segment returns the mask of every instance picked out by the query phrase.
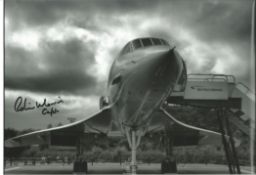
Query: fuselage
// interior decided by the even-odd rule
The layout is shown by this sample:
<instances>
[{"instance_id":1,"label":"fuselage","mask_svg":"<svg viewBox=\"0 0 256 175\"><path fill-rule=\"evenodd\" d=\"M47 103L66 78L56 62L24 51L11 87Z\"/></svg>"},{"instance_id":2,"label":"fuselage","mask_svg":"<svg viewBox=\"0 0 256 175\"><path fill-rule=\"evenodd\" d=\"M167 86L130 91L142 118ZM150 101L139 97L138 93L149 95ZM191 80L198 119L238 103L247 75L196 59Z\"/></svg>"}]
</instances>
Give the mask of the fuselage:
<instances>
[{"instance_id":1,"label":"fuselage","mask_svg":"<svg viewBox=\"0 0 256 175\"><path fill-rule=\"evenodd\" d=\"M185 63L173 47L172 49L169 44L164 40L156 38L139 38L127 43L119 55L115 60L111 68L108 82L109 98L110 103L113 104L112 111L112 115L118 123L118 125L122 127L126 126L137 129L146 127L151 120L153 111L158 108L161 103L163 102L172 91L177 84L184 85L186 81Z\"/></svg>"}]
</instances>

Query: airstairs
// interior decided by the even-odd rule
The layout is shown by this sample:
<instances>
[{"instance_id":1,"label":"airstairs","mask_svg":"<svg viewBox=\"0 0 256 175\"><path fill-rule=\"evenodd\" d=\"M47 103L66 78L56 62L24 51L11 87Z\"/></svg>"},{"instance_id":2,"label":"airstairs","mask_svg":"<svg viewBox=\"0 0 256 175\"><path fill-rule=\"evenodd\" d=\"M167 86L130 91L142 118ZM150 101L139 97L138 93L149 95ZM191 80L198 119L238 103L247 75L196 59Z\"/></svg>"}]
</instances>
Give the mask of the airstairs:
<instances>
[{"instance_id":1,"label":"airstairs","mask_svg":"<svg viewBox=\"0 0 256 175\"><path fill-rule=\"evenodd\" d=\"M176 87L172 93L167 100L168 103L201 107L213 108L217 109L219 108L223 108L227 109L234 114L235 117L229 118L230 122L236 126L244 133L249 136L250 132L250 126L251 121L255 121L255 95L248 87L241 83L236 83L235 77L231 75L213 74L189 74L188 76L187 83L185 88Z\"/></svg>"},{"instance_id":2,"label":"airstairs","mask_svg":"<svg viewBox=\"0 0 256 175\"><path fill-rule=\"evenodd\" d=\"M229 124L231 123L236 126L239 130L248 136L253 136L255 131L255 94L248 87L241 83L237 83L235 77L231 75L213 74L190 74L187 78L187 83L185 87L177 86L174 89L171 95L167 98L167 103L171 104L180 105L185 105L198 107L202 107L216 110L221 134L222 134L222 140L229 168L230 174L241 174L238 158L236 152L233 135ZM227 116L227 112L231 112L233 115ZM228 138L225 136L229 136Z\"/></svg>"}]
</instances>

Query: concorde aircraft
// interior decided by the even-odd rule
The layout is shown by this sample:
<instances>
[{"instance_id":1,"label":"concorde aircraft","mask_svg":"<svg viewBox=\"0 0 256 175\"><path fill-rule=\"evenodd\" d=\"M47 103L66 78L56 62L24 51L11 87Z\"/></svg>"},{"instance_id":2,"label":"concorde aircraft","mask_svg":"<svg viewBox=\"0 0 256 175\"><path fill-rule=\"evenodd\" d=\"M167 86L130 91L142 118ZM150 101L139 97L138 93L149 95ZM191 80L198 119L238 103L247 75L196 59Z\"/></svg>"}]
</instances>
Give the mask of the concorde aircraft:
<instances>
[{"instance_id":1,"label":"concorde aircraft","mask_svg":"<svg viewBox=\"0 0 256 175\"><path fill-rule=\"evenodd\" d=\"M102 134L111 137L111 131L120 131L121 135L126 138L131 149L131 171L136 174L136 150L140 143L141 137L157 128L162 128L167 125L171 127L175 124L179 125L197 133L194 139L194 144L207 143L202 141L206 138L213 143L221 143L221 134L217 132L188 125L179 121L169 114L164 108L167 99L172 93L174 89L182 91L186 87L187 77L186 65L184 61L177 51L175 47L171 47L169 43L164 39L147 37L135 39L127 43L114 61L110 70L108 81L108 95L100 98L100 110L93 115L87 116L82 120L66 125L48 129L33 132L12 138L5 141L5 147L14 147L25 146L33 144L42 144L75 146L79 141L85 137L84 133ZM183 135L179 133L179 137L182 139ZM181 145L186 142L182 142L175 145ZM160 113L163 115L158 115Z\"/></svg>"}]
</instances>

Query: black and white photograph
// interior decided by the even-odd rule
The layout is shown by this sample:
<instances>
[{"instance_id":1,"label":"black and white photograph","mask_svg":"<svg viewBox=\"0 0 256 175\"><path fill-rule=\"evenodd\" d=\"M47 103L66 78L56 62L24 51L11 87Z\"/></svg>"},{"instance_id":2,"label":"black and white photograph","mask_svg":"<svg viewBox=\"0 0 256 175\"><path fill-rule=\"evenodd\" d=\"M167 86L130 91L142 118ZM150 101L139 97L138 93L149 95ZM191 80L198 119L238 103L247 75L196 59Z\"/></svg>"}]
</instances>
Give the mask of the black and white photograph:
<instances>
[{"instance_id":1,"label":"black and white photograph","mask_svg":"<svg viewBox=\"0 0 256 175\"><path fill-rule=\"evenodd\" d=\"M3 43L4 49L3 71L4 81L4 105L3 120L4 124L3 157L4 174L178 174L254 174L256 165L255 126L255 0L4 0L4 17L3 21L4 39Z\"/></svg>"}]
</instances>

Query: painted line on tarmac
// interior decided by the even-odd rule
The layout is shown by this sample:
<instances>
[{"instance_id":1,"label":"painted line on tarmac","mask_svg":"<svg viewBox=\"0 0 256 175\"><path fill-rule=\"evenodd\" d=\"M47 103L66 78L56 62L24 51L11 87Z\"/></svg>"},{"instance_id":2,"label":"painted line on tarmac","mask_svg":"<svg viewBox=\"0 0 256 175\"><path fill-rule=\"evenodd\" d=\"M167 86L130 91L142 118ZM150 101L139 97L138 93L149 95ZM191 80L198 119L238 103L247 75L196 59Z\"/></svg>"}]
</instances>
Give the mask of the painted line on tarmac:
<instances>
[{"instance_id":1,"label":"painted line on tarmac","mask_svg":"<svg viewBox=\"0 0 256 175\"><path fill-rule=\"evenodd\" d=\"M4 170L5 172L17 169L21 168L19 167L11 167L13 168L9 168Z\"/></svg>"}]
</instances>

